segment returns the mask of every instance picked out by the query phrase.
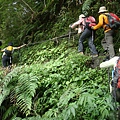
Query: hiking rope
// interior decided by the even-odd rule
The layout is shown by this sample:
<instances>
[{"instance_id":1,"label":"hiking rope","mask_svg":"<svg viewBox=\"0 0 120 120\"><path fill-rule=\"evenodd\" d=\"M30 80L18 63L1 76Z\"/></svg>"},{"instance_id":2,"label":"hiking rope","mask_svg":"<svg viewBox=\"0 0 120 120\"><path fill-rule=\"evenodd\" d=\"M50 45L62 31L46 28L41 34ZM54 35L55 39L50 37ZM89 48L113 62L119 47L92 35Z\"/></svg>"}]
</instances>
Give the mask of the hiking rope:
<instances>
[{"instance_id":1,"label":"hiking rope","mask_svg":"<svg viewBox=\"0 0 120 120\"><path fill-rule=\"evenodd\" d=\"M65 34L61 36L52 38L53 39L43 40L39 42L29 43L25 45L30 46L37 44L43 43L44 42L53 40L51 41L53 41L64 38L69 37L69 39L72 35L73 36L77 34L77 31L73 31L75 32L70 32L67 34Z\"/></svg>"}]
</instances>

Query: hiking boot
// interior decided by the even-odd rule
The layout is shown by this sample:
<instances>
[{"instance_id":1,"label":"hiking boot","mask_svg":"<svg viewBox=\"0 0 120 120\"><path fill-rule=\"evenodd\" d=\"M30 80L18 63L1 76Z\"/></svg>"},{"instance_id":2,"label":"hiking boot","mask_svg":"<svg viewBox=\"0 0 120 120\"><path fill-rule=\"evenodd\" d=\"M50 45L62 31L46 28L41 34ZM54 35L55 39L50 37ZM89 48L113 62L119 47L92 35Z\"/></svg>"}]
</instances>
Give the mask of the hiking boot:
<instances>
[{"instance_id":1,"label":"hiking boot","mask_svg":"<svg viewBox=\"0 0 120 120\"><path fill-rule=\"evenodd\" d=\"M83 52L79 52L80 55L84 55L84 53Z\"/></svg>"},{"instance_id":2,"label":"hiking boot","mask_svg":"<svg viewBox=\"0 0 120 120\"><path fill-rule=\"evenodd\" d=\"M91 56L93 57L98 57L98 54L94 54L94 55Z\"/></svg>"},{"instance_id":3,"label":"hiking boot","mask_svg":"<svg viewBox=\"0 0 120 120\"><path fill-rule=\"evenodd\" d=\"M104 50L103 53L104 55L108 53L108 50Z\"/></svg>"}]
</instances>

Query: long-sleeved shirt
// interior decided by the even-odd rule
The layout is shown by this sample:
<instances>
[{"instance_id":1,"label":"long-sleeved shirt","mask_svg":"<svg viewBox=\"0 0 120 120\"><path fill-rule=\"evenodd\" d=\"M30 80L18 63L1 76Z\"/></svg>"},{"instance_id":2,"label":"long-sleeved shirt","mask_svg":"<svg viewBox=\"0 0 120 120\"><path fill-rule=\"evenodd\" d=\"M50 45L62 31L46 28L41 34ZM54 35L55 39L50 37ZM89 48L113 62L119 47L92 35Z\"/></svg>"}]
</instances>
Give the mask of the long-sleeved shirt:
<instances>
[{"instance_id":1,"label":"long-sleeved shirt","mask_svg":"<svg viewBox=\"0 0 120 120\"><path fill-rule=\"evenodd\" d=\"M103 62L100 64L100 68L106 68L112 66L114 67L114 70L117 63L117 61L119 57L120 56L116 56L107 61Z\"/></svg>"},{"instance_id":2,"label":"long-sleeved shirt","mask_svg":"<svg viewBox=\"0 0 120 120\"><path fill-rule=\"evenodd\" d=\"M108 13L104 13L104 14L101 14L100 13L99 20L99 21L97 25L92 28L95 30L96 30L102 27L103 27L104 31L105 32L106 32L112 29L108 28L106 29L107 26L106 26L109 22L107 17L108 16L104 15L105 14L110 14Z\"/></svg>"},{"instance_id":3,"label":"long-sleeved shirt","mask_svg":"<svg viewBox=\"0 0 120 120\"><path fill-rule=\"evenodd\" d=\"M18 47L13 47L12 49L12 53L15 52L13 51L21 48L25 46L27 44L24 44ZM2 59L4 55L6 55L5 51L7 48L7 47L2 50L0 51L3 52Z\"/></svg>"},{"instance_id":4,"label":"long-sleeved shirt","mask_svg":"<svg viewBox=\"0 0 120 120\"><path fill-rule=\"evenodd\" d=\"M82 27L80 27L82 32L83 30L84 32L85 22L84 18L80 18L80 19L71 25L71 28L74 28L79 25Z\"/></svg>"}]
</instances>

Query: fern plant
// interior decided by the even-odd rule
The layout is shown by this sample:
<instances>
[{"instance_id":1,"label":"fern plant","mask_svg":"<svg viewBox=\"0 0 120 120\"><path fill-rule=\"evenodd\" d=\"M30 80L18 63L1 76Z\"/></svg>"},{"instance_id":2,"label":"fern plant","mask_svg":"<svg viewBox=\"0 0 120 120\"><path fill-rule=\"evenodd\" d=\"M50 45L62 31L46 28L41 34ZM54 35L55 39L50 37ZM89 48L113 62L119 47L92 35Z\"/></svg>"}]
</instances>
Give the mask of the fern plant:
<instances>
[{"instance_id":1,"label":"fern plant","mask_svg":"<svg viewBox=\"0 0 120 120\"><path fill-rule=\"evenodd\" d=\"M15 88L14 88L12 93L13 93L11 96L11 100L15 102L15 104L20 110L21 111L26 115L26 116L30 114L32 107L32 97L34 97L34 95L36 91L35 91L38 86L37 83L38 85L38 77L33 75L33 74L30 73L30 74L25 73L25 74L20 75L18 78L18 82Z\"/></svg>"},{"instance_id":2,"label":"fern plant","mask_svg":"<svg viewBox=\"0 0 120 120\"><path fill-rule=\"evenodd\" d=\"M38 86L38 77L31 73L25 73L21 70L23 70L23 68L19 67L15 69L4 78L4 82L2 88L3 88L2 90L2 94L0 94L0 104L2 104L3 100L4 102L6 98L9 94L10 101L9 102L13 103L13 106L10 106L7 111L3 114L3 119L4 119L12 115L12 113L14 113L17 115L17 111L15 113L14 111L16 107L16 110L18 110L18 109L22 112L27 116L29 115L32 109L32 97L33 99L35 92L36 94L36 90ZM24 74L19 75L22 71Z\"/></svg>"}]
</instances>

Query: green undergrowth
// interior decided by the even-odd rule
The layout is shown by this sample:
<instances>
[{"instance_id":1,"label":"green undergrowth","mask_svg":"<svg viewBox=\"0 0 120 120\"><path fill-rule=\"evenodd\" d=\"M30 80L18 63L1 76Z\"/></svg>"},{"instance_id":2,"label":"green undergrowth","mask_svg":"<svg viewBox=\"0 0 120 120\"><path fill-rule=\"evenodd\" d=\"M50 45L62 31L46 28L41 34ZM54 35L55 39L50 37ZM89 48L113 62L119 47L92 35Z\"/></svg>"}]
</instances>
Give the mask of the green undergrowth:
<instances>
[{"instance_id":1,"label":"green undergrowth","mask_svg":"<svg viewBox=\"0 0 120 120\"><path fill-rule=\"evenodd\" d=\"M107 70L97 67L93 69L88 61L90 61L92 57L77 53L77 49L74 42L68 43L67 41L63 41L56 45L53 42L49 42L33 46L27 47L21 50L21 58L15 69L3 78L1 78L0 84L2 89L0 96L0 109L2 112L2 120L7 120L5 119L14 120L96 120L96 119L100 120L109 119L113 120L114 115L113 113L114 107L113 109L113 104L111 101L111 96L109 92L109 86L108 81ZM7 105L3 104L7 102Z\"/></svg>"}]
</instances>

